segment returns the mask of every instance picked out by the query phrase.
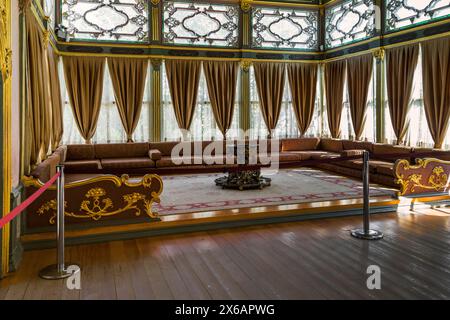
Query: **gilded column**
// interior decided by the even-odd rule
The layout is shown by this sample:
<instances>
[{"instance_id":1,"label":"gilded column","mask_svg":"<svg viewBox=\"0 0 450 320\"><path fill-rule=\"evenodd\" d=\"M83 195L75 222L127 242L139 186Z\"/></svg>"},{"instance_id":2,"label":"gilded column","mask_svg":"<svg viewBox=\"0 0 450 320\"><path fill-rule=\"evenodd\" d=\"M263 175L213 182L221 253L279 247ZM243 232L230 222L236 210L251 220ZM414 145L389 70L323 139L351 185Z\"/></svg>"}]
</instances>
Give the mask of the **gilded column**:
<instances>
[{"instance_id":1,"label":"gilded column","mask_svg":"<svg viewBox=\"0 0 450 320\"><path fill-rule=\"evenodd\" d=\"M250 128L250 74L251 60L242 60L241 65L240 80L240 87L241 91L240 100L240 128L246 133ZM245 137L240 137L243 138Z\"/></svg>"},{"instance_id":2,"label":"gilded column","mask_svg":"<svg viewBox=\"0 0 450 320\"><path fill-rule=\"evenodd\" d=\"M151 94L152 92L151 101L151 141L156 142L161 141L161 122L162 118L161 113L161 92L162 88L161 75L161 69L162 59L151 59L152 70L151 79Z\"/></svg>"},{"instance_id":3,"label":"gilded column","mask_svg":"<svg viewBox=\"0 0 450 320\"><path fill-rule=\"evenodd\" d=\"M249 0L241 0L242 20L242 47L245 48L250 47L251 27L250 17L251 9L251 1Z\"/></svg>"},{"instance_id":4,"label":"gilded column","mask_svg":"<svg viewBox=\"0 0 450 320\"><path fill-rule=\"evenodd\" d=\"M11 180L11 88L12 61L11 40L11 13L10 9L11 3L9 0L0 0L0 35L0 48L1 86L2 106L1 129L0 135L1 139L0 150L2 154L2 165L1 169L2 183L0 199L0 204L2 208L1 216L8 214L10 210ZM9 270L10 224L6 224L0 231L0 248L1 254L0 273L0 277L4 276Z\"/></svg>"},{"instance_id":5,"label":"gilded column","mask_svg":"<svg viewBox=\"0 0 450 320\"><path fill-rule=\"evenodd\" d=\"M385 112L384 108L385 96L385 80L384 53L384 49L380 48L373 53L376 60L376 80L375 78L376 86L376 141L379 142L385 142Z\"/></svg>"},{"instance_id":6,"label":"gilded column","mask_svg":"<svg viewBox=\"0 0 450 320\"><path fill-rule=\"evenodd\" d=\"M152 39L151 37L152 42L159 42L161 41L160 37L161 33L161 29L160 27L161 25L160 0L151 0L151 23L152 23L151 27Z\"/></svg>"}]
</instances>

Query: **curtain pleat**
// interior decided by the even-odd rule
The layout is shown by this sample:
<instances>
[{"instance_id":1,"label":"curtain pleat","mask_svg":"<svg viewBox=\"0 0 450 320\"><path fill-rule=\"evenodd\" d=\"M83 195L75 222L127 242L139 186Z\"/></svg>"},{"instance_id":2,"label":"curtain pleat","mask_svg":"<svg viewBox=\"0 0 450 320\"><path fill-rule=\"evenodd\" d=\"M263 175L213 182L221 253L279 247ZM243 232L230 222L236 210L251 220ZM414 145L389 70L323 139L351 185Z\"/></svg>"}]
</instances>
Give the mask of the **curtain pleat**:
<instances>
[{"instance_id":1,"label":"curtain pleat","mask_svg":"<svg viewBox=\"0 0 450 320\"><path fill-rule=\"evenodd\" d=\"M265 123L269 131L269 136L271 136L271 131L275 129L277 124L281 109L285 80L285 63L254 62L254 70L260 106Z\"/></svg>"},{"instance_id":2,"label":"curtain pleat","mask_svg":"<svg viewBox=\"0 0 450 320\"><path fill-rule=\"evenodd\" d=\"M345 77L346 63L345 59L325 64L325 88L327 111L328 123L331 135L334 138L340 138L340 127L343 104L343 94Z\"/></svg>"},{"instance_id":3,"label":"curtain pleat","mask_svg":"<svg viewBox=\"0 0 450 320\"><path fill-rule=\"evenodd\" d=\"M50 44L48 47L47 54L49 72L49 76L50 82L49 81L50 90L52 117L51 147L53 151L58 147L62 139L63 133L63 105L58 70L58 63L59 59L58 55L54 52L53 48Z\"/></svg>"},{"instance_id":4,"label":"curtain pleat","mask_svg":"<svg viewBox=\"0 0 450 320\"><path fill-rule=\"evenodd\" d=\"M349 100L350 112L356 140L359 140L363 132L366 118L367 104L367 100L372 73L373 63L373 58L372 54L368 54L347 59L347 77Z\"/></svg>"},{"instance_id":5,"label":"curtain pleat","mask_svg":"<svg viewBox=\"0 0 450 320\"><path fill-rule=\"evenodd\" d=\"M167 77L175 115L178 125L180 129L188 131L191 125L196 105L201 68L201 62L196 60L166 60L165 63ZM185 138L185 133L182 134Z\"/></svg>"},{"instance_id":6,"label":"curtain pleat","mask_svg":"<svg viewBox=\"0 0 450 320\"><path fill-rule=\"evenodd\" d=\"M435 144L435 148L441 148L448 128L450 113L450 37L442 39L433 40L422 43L423 93L425 113L429 129Z\"/></svg>"},{"instance_id":7,"label":"curtain pleat","mask_svg":"<svg viewBox=\"0 0 450 320\"><path fill-rule=\"evenodd\" d=\"M206 61L202 63L206 81L210 100L215 120L220 131L221 131L225 140L226 137L226 133L230 127L233 119L234 106L236 94L237 78L239 65L238 62L218 61Z\"/></svg>"},{"instance_id":8,"label":"curtain pleat","mask_svg":"<svg viewBox=\"0 0 450 320\"><path fill-rule=\"evenodd\" d=\"M292 105L296 118L298 127L302 136L307 132L313 118L315 102L317 82L317 72L318 68L316 64L302 63L291 63L287 65L287 72L292 98Z\"/></svg>"},{"instance_id":9,"label":"curtain pleat","mask_svg":"<svg viewBox=\"0 0 450 320\"><path fill-rule=\"evenodd\" d=\"M419 44L406 46L386 50L386 67L387 91L391 120L394 132L397 138L397 144L402 144L408 128L407 118L412 90L415 69L417 64L419 49Z\"/></svg>"},{"instance_id":10,"label":"curtain pleat","mask_svg":"<svg viewBox=\"0 0 450 320\"><path fill-rule=\"evenodd\" d=\"M47 59L46 44L43 34L36 20L27 7L26 31L27 47L27 65L26 78L28 91L27 108L26 114L28 119L27 132L27 157L29 157L29 162L32 166L38 163L46 157L49 148L51 136L51 112L48 65Z\"/></svg>"},{"instance_id":11,"label":"curtain pleat","mask_svg":"<svg viewBox=\"0 0 450 320\"><path fill-rule=\"evenodd\" d=\"M105 62L105 58L89 57L83 57L67 56L63 58L65 80L69 99L77 126L86 143L91 143L92 138L95 133L100 110L103 88L103 82Z\"/></svg>"},{"instance_id":12,"label":"curtain pleat","mask_svg":"<svg viewBox=\"0 0 450 320\"><path fill-rule=\"evenodd\" d=\"M108 58L108 65L112 83L113 85L115 98L122 124L127 135L127 141L132 142L132 136L138 124L141 112L144 94L146 77L147 75L148 61L147 59L119 58Z\"/></svg>"}]
</instances>

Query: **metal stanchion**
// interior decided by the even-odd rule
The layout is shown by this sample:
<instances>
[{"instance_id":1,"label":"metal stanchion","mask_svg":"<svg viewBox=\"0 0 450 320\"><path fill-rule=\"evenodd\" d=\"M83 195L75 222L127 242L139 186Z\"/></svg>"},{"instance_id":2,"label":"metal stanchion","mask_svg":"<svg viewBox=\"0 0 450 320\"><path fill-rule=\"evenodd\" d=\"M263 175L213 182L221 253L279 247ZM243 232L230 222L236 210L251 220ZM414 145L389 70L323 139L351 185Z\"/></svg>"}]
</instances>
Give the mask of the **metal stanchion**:
<instances>
[{"instance_id":1,"label":"metal stanchion","mask_svg":"<svg viewBox=\"0 0 450 320\"><path fill-rule=\"evenodd\" d=\"M70 272L66 269L65 265L64 250L64 218L65 207L64 190L64 165L57 165L57 171L60 175L57 180L57 264L51 265L46 267L39 272L39 276L44 279L54 280L66 278L80 271L80 267L72 263L67 263L71 268Z\"/></svg>"},{"instance_id":2,"label":"metal stanchion","mask_svg":"<svg viewBox=\"0 0 450 320\"><path fill-rule=\"evenodd\" d=\"M364 150L363 159L363 202L364 200L363 207L363 229L356 229L351 231L351 235L356 238L370 240L377 240L383 238L383 233L379 231L370 229L370 208L369 203L370 199L369 192L370 192L369 185L369 152Z\"/></svg>"}]
</instances>

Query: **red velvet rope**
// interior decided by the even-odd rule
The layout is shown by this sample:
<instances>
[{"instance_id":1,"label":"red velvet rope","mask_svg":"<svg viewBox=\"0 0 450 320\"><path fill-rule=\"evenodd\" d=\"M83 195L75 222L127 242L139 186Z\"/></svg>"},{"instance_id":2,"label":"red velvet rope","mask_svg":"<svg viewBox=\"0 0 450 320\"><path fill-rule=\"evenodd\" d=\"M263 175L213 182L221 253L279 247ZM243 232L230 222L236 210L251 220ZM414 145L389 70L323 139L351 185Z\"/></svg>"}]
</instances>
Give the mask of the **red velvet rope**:
<instances>
[{"instance_id":1,"label":"red velvet rope","mask_svg":"<svg viewBox=\"0 0 450 320\"><path fill-rule=\"evenodd\" d=\"M9 213L0 219L0 229L9 222L13 219L20 213L24 210L33 202L44 192L55 182L60 175L59 171L47 182L38 190L32 195L13 210Z\"/></svg>"}]
</instances>

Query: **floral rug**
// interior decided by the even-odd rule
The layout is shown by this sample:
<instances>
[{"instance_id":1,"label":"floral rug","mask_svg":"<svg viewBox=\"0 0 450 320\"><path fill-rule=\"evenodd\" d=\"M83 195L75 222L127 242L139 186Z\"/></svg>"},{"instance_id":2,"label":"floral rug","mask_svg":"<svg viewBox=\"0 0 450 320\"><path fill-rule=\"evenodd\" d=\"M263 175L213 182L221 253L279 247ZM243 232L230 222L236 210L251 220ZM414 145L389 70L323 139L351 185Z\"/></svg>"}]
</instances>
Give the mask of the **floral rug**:
<instances>
[{"instance_id":1,"label":"floral rug","mask_svg":"<svg viewBox=\"0 0 450 320\"><path fill-rule=\"evenodd\" d=\"M362 182L336 174L309 168L289 169L280 170L276 173L262 174L272 179L272 185L261 190L244 190L244 191L224 189L215 185L214 180L224 175L223 173L168 176L163 177L164 186L160 204L155 204L154 208L160 215L164 215L241 208L303 203L342 199L362 198ZM371 196L395 195L394 189L372 184L369 191Z\"/></svg>"}]
</instances>

